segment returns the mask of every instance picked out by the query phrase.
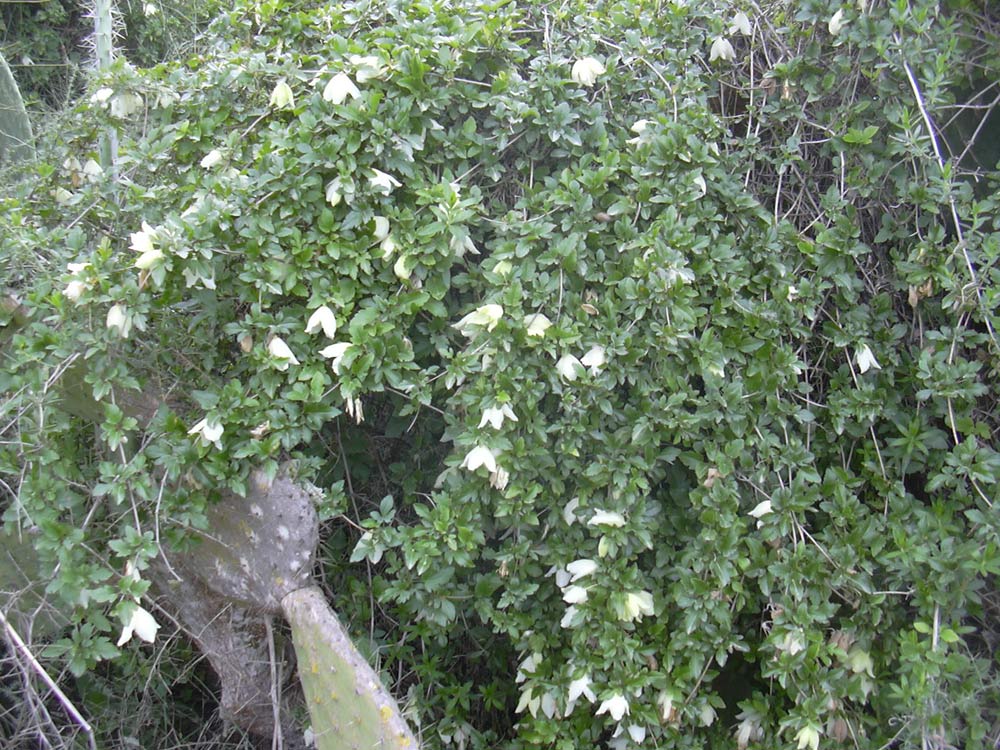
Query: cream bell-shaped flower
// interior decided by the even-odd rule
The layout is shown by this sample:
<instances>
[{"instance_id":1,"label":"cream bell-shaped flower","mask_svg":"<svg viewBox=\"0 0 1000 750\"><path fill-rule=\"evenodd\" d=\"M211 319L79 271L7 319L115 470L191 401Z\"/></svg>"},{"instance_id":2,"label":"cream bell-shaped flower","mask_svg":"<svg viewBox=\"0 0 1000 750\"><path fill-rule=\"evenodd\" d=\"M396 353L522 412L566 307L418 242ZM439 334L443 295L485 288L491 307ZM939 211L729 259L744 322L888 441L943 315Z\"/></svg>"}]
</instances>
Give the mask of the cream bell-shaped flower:
<instances>
[{"instance_id":1,"label":"cream bell-shaped flower","mask_svg":"<svg viewBox=\"0 0 1000 750\"><path fill-rule=\"evenodd\" d=\"M309 318L306 325L305 332L309 334L315 333L322 329L327 338L334 339L337 329L337 323L333 312L328 306L324 305L314 311Z\"/></svg>"},{"instance_id":2,"label":"cream bell-shaped flower","mask_svg":"<svg viewBox=\"0 0 1000 750\"><path fill-rule=\"evenodd\" d=\"M346 73L341 72L331 78L325 87L322 96L325 101L338 105L341 104L349 98L355 98L359 97L361 92Z\"/></svg>"},{"instance_id":3,"label":"cream bell-shaped flower","mask_svg":"<svg viewBox=\"0 0 1000 750\"><path fill-rule=\"evenodd\" d=\"M576 380L584 369L584 366L579 359L570 354L566 354L556 362L556 369L560 376L567 381L572 382Z\"/></svg>"},{"instance_id":4,"label":"cream bell-shaped flower","mask_svg":"<svg viewBox=\"0 0 1000 750\"><path fill-rule=\"evenodd\" d=\"M394 177L387 173L377 169L373 169L372 174L369 178L369 183L373 189L386 195L390 194L395 187L400 187L401 183Z\"/></svg>"},{"instance_id":5,"label":"cream bell-shaped flower","mask_svg":"<svg viewBox=\"0 0 1000 750\"><path fill-rule=\"evenodd\" d=\"M335 374L339 375L342 360L345 354L354 344L347 342L341 342L339 343L331 344L320 351L320 355L325 358L331 360L331 366Z\"/></svg>"},{"instance_id":6,"label":"cream bell-shaped flower","mask_svg":"<svg viewBox=\"0 0 1000 750\"><path fill-rule=\"evenodd\" d=\"M220 150L214 149L204 156L200 162L200 166L205 169L210 169L218 165L223 160L223 156Z\"/></svg>"},{"instance_id":7,"label":"cream bell-shaped flower","mask_svg":"<svg viewBox=\"0 0 1000 750\"><path fill-rule=\"evenodd\" d=\"M598 563L591 559L579 559L567 565L567 570L571 575L570 582L575 582L580 579L593 573L599 568Z\"/></svg>"},{"instance_id":8,"label":"cream bell-shaped flower","mask_svg":"<svg viewBox=\"0 0 1000 750\"><path fill-rule=\"evenodd\" d=\"M588 597L588 592L586 588L578 585L572 585L563 592L563 600L567 603L573 605L582 603L587 601Z\"/></svg>"},{"instance_id":9,"label":"cream bell-shaped flower","mask_svg":"<svg viewBox=\"0 0 1000 750\"><path fill-rule=\"evenodd\" d=\"M284 340L276 336L268 343L268 350L271 355L281 361L274 366L279 370L282 371L288 370L289 365L296 365L300 364L295 356Z\"/></svg>"},{"instance_id":10,"label":"cream bell-shaped flower","mask_svg":"<svg viewBox=\"0 0 1000 750\"><path fill-rule=\"evenodd\" d=\"M114 304L108 311L106 318L106 327L109 329L116 329L119 336L127 339L130 326L129 326L125 307L120 304Z\"/></svg>"},{"instance_id":11,"label":"cream bell-shaped flower","mask_svg":"<svg viewBox=\"0 0 1000 750\"><path fill-rule=\"evenodd\" d=\"M745 12L740 11L735 14L729 29L729 33L733 34L738 32L746 36L750 36L752 32L751 22Z\"/></svg>"},{"instance_id":12,"label":"cream bell-shaped flower","mask_svg":"<svg viewBox=\"0 0 1000 750\"><path fill-rule=\"evenodd\" d=\"M134 634L144 641L151 643L155 640L157 631L161 627L156 621L152 614L140 606L136 605L131 617L130 621L123 629L121 636L116 644L119 648L130 641Z\"/></svg>"},{"instance_id":13,"label":"cream bell-shaped flower","mask_svg":"<svg viewBox=\"0 0 1000 750\"><path fill-rule=\"evenodd\" d=\"M389 236L390 230L390 224L388 219L384 216L374 216L374 231L373 233L376 241L382 242Z\"/></svg>"},{"instance_id":14,"label":"cream bell-shaped flower","mask_svg":"<svg viewBox=\"0 0 1000 750\"><path fill-rule=\"evenodd\" d=\"M349 61L355 68L355 75L358 82L362 84L370 80L379 78L383 76L386 70L380 58L376 56L362 56L354 54L349 57Z\"/></svg>"},{"instance_id":15,"label":"cream bell-shaped flower","mask_svg":"<svg viewBox=\"0 0 1000 750\"><path fill-rule=\"evenodd\" d=\"M489 482L494 488L500 491L504 490L509 482L510 477L509 473L502 467L498 465L496 470L490 474Z\"/></svg>"},{"instance_id":16,"label":"cream bell-shaped flower","mask_svg":"<svg viewBox=\"0 0 1000 750\"><path fill-rule=\"evenodd\" d=\"M709 62L713 62L718 59L726 61L732 61L735 57L735 51L731 43L725 37L717 37L712 44L710 50Z\"/></svg>"},{"instance_id":17,"label":"cream bell-shaped flower","mask_svg":"<svg viewBox=\"0 0 1000 750\"><path fill-rule=\"evenodd\" d=\"M477 329L485 327L489 331L493 331L503 315L503 306L496 304L487 304L479 307L451 326L469 338L476 334Z\"/></svg>"},{"instance_id":18,"label":"cream bell-shaped flower","mask_svg":"<svg viewBox=\"0 0 1000 750\"><path fill-rule=\"evenodd\" d=\"M82 295L89 287L88 282L78 279L74 279L67 284L63 291L64 296L74 302L78 302Z\"/></svg>"},{"instance_id":19,"label":"cream bell-shaped flower","mask_svg":"<svg viewBox=\"0 0 1000 750\"><path fill-rule=\"evenodd\" d=\"M601 525L615 527L620 527L624 526L626 522L624 517L620 513L601 510L597 510L588 522L587 526L594 526Z\"/></svg>"},{"instance_id":20,"label":"cream bell-shaped flower","mask_svg":"<svg viewBox=\"0 0 1000 750\"><path fill-rule=\"evenodd\" d=\"M293 108L295 104L293 91L285 79L281 79L275 86L270 97L270 106L280 109L289 108Z\"/></svg>"},{"instance_id":21,"label":"cream bell-shaped flower","mask_svg":"<svg viewBox=\"0 0 1000 750\"><path fill-rule=\"evenodd\" d=\"M855 357L855 362L858 368L859 372L863 374L872 369L880 370L881 366L877 361L868 344L864 344L856 350Z\"/></svg>"},{"instance_id":22,"label":"cream bell-shaped flower","mask_svg":"<svg viewBox=\"0 0 1000 750\"><path fill-rule=\"evenodd\" d=\"M598 715L608 713L614 721L619 721L626 715L630 713L630 708L627 700L621 693L615 693L602 702L596 713Z\"/></svg>"},{"instance_id":23,"label":"cream bell-shaped flower","mask_svg":"<svg viewBox=\"0 0 1000 750\"><path fill-rule=\"evenodd\" d=\"M552 323L545 315L538 313L526 315L524 320L526 327L526 332L529 337L543 337L547 329L552 326Z\"/></svg>"},{"instance_id":24,"label":"cream bell-shaped flower","mask_svg":"<svg viewBox=\"0 0 1000 750\"><path fill-rule=\"evenodd\" d=\"M769 500L765 500L756 505L748 514L757 519L761 519L765 515L772 513L772 502Z\"/></svg>"},{"instance_id":25,"label":"cream bell-shaped flower","mask_svg":"<svg viewBox=\"0 0 1000 750\"><path fill-rule=\"evenodd\" d=\"M818 729L810 725L801 728L796 735L797 746L797 750L818 750L820 736Z\"/></svg>"},{"instance_id":26,"label":"cream bell-shaped flower","mask_svg":"<svg viewBox=\"0 0 1000 750\"><path fill-rule=\"evenodd\" d=\"M325 193L325 197L327 201L332 207L336 207L341 201L343 197L343 194L341 190L341 181L339 177L329 182L327 185Z\"/></svg>"},{"instance_id":27,"label":"cream bell-shaped flower","mask_svg":"<svg viewBox=\"0 0 1000 750\"><path fill-rule=\"evenodd\" d=\"M189 435L197 435L206 443L214 444L217 448L221 449L221 437L224 433L224 428L222 424L218 422L209 422L207 418L203 418L192 427L188 432Z\"/></svg>"},{"instance_id":28,"label":"cream bell-shaped flower","mask_svg":"<svg viewBox=\"0 0 1000 750\"><path fill-rule=\"evenodd\" d=\"M486 467L489 472L493 473L497 471L497 464L494 454L486 447L481 445L477 445L466 454L460 468L465 468L471 471L475 471L482 466Z\"/></svg>"},{"instance_id":29,"label":"cream bell-shaped flower","mask_svg":"<svg viewBox=\"0 0 1000 750\"><path fill-rule=\"evenodd\" d=\"M847 22L842 19L844 14L843 9L839 9L829 20L828 25L828 29L831 35L835 36L839 34Z\"/></svg>"},{"instance_id":30,"label":"cream bell-shaped flower","mask_svg":"<svg viewBox=\"0 0 1000 750\"><path fill-rule=\"evenodd\" d=\"M571 705L581 697L585 697L590 703L596 702L596 696L592 688L592 682L588 674L585 675L570 682L568 690L568 703Z\"/></svg>"},{"instance_id":31,"label":"cream bell-shaped flower","mask_svg":"<svg viewBox=\"0 0 1000 750\"><path fill-rule=\"evenodd\" d=\"M485 409L478 427L483 428L486 424L490 424L494 429L499 430L502 426L505 419L509 419L515 423L519 420L511 408L508 404L504 404Z\"/></svg>"},{"instance_id":32,"label":"cream bell-shaped flower","mask_svg":"<svg viewBox=\"0 0 1000 750\"><path fill-rule=\"evenodd\" d=\"M597 375L606 362L605 351L603 347L595 345L588 351L580 361L582 365L586 366L589 370L591 375Z\"/></svg>"},{"instance_id":33,"label":"cream bell-shaped flower","mask_svg":"<svg viewBox=\"0 0 1000 750\"><path fill-rule=\"evenodd\" d=\"M625 621L641 620L643 616L652 616L654 612L652 593L645 591L632 591L626 593L620 618Z\"/></svg>"},{"instance_id":34,"label":"cream bell-shaped flower","mask_svg":"<svg viewBox=\"0 0 1000 750\"><path fill-rule=\"evenodd\" d=\"M593 86L599 76L605 74L605 67L600 61L593 57L587 57L577 60L572 67L571 76L573 81L583 86L588 87Z\"/></svg>"}]
</instances>

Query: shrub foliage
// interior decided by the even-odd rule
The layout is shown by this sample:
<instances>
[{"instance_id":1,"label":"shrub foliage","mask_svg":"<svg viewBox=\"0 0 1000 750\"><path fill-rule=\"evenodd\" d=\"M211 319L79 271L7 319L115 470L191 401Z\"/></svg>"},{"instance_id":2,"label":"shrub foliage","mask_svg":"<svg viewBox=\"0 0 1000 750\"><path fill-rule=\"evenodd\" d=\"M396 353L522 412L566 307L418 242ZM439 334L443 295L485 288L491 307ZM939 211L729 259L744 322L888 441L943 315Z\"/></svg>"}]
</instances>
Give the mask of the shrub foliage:
<instances>
[{"instance_id":1,"label":"shrub foliage","mask_svg":"<svg viewBox=\"0 0 1000 750\"><path fill-rule=\"evenodd\" d=\"M5 313L5 437L0 452L7 523L31 531L72 628L46 652L79 674L118 654L114 639L146 582L135 577L162 544L179 544L221 488L243 491L250 469L291 470L325 489L325 579L337 608L366 636L431 747L776 747L983 746L996 741L998 604L997 297L996 163L976 164L994 126L997 24L988 4L921 0L747 4L651 1L302 3L240 1L213 24L196 57L139 71L120 68L99 82L32 176L3 201L4 285L21 306ZM119 130L120 154L114 169L95 170L98 135ZM149 423L127 404L153 401L159 407Z\"/></svg>"}]
</instances>

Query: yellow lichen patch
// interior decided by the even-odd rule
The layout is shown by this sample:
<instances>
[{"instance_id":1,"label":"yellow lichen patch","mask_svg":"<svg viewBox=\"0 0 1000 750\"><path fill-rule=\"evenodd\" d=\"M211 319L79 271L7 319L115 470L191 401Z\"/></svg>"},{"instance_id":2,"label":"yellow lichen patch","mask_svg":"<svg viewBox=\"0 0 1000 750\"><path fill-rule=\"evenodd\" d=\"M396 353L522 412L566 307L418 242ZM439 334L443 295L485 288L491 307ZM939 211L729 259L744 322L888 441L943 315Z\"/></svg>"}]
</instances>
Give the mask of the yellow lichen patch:
<instances>
[{"instance_id":1,"label":"yellow lichen patch","mask_svg":"<svg viewBox=\"0 0 1000 750\"><path fill-rule=\"evenodd\" d=\"M312 674L318 674L319 672L319 668L317 663L313 662L310 667Z\"/></svg>"},{"instance_id":2,"label":"yellow lichen patch","mask_svg":"<svg viewBox=\"0 0 1000 750\"><path fill-rule=\"evenodd\" d=\"M390 707L385 705L380 708L380 716L383 722L388 722L392 715L392 711Z\"/></svg>"}]
</instances>

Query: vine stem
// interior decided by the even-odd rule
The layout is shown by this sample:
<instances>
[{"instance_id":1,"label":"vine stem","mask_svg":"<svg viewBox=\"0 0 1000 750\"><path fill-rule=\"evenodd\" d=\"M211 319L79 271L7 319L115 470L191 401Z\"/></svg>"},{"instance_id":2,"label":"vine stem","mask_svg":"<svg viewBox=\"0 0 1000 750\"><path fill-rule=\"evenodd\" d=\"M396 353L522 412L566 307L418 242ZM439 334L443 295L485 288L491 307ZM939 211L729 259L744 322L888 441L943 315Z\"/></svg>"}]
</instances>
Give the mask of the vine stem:
<instances>
[{"instance_id":1,"label":"vine stem","mask_svg":"<svg viewBox=\"0 0 1000 750\"><path fill-rule=\"evenodd\" d=\"M52 692L70 716L76 722L87 737L89 750L96 750L96 744L93 729L71 701L60 688L37 660L34 655L2 612L0 610L0 621L4 625L8 635L18 650Z\"/></svg>"}]
</instances>

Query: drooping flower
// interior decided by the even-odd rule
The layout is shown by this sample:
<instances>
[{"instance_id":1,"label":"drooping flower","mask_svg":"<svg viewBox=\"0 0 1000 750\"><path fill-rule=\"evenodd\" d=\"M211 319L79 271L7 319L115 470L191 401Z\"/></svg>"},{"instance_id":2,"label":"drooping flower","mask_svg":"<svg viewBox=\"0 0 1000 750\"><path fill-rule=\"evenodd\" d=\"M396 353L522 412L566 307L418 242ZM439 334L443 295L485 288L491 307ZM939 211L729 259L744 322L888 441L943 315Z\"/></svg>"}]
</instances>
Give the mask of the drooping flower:
<instances>
[{"instance_id":1,"label":"drooping flower","mask_svg":"<svg viewBox=\"0 0 1000 750\"><path fill-rule=\"evenodd\" d=\"M524 320L526 327L526 332L529 337L543 337L546 331L552 324L550 320L544 315L540 313L526 315Z\"/></svg>"},{"instance_id":2,"label":"drooping flower","mask_svg":"<svg viewBox=\"0 0 1000 750\"><path fill-rule=\"evenodd\" d=\"M568 690L568 706L567 711L571 710L570 707L582 696L586 698L590 703L596 702L596 696L591 687L592 683L590 676L586 674L581 677L573 680L570 684Z\"/></svg>"},{"instance_id":3,"label":"drooping flower","mask_svg":"<svg viewBox=\"0 0 1000 750\"><path fill-rule=\"evenodd\" d=\"M142 96L133 92L124 92L112 98L111 103L110 112L115 117L124 118L142 109L144 102Z\"/></svg>"},{"instance_id":4,"label":"drooping flower","mask_svg":"<svg viewBox=\"0 0 1000 750\"><path fill-rule=\"evenodd\" d=\"M337 329L337 323L333 312L328 306L324 305L314 311L308 319L305 332L311 334L316 332L321 329L328 338L333 339Z\"/></svg>"},{"instance_id":5,"label":"drooping flower","mask_svg":"<svg viewBox=\"0 0 1000 750\"><path fill-rule=\"evenodd\" d=\"M159 13L159 9L156 3L148 2L143 5L143 13L147 18L155 16Z\"/></svg>"},{"instance_id":6,"label":"drooping flower","mask_svg":"<svg viewBox=\"0 0 1000 750\"><path fill-rule=\"evenodd\" d=\"M374 219L375 228L373 233L376 240L380 242L384 240L389 236L390 228L389 220L384 216L375 216Z\"/></svg>"},{"instance_id":7,"label":"drooping flower","mask_svg":"<svg viewBox=\"0 0 1000 750\"><path fill-rule=\"evenodd\" d=\"M85 291L89 288L89 284L85 281L77 279L74 279L67 284L63 291L64 296L74 302L78 302Z\"/></svg>"},{"instance_id":8,"label":"drooping flower","mask_svg":"<svg viewBox=\"0 0 1000 750\"><path fill-rule=\"evenodd\" d=\"M356 78L359 83L364 83L370 80L380 78L385 72L385 67L379 57L370 55L369 56L351 55L349 61L356 69Z\"/></svg>"},{"instance_id":9,"label":"drooping flower","mask_svg":"<svg viewBox=\"0 0 1000 750\"><path fill-rule=\"evenodd\" d=\"M748 514L755 518L759 519L768 514L772 513L772 502L769 500L765 500L756 505Z\"/></svg>"},{"instance_id":10,"label":"drooping flower","mask_svg":"<svg viewBox=\"0 0 1000 750\"><path fill-rule=\"evenodd\" d=\"M380 248L382 251L382 257L383 261L388 261L391 257L397 248L395 240L391 234L389 234L380 242Z\"/></svg>"},{"instance_id":11,"label":"drooping flower","mask_svg":"<svg viewBox=\"0 0 1000 750\"><path fill-rule=\"evenodd\" d=\"M218 164L223 160L223 156L220 150L214 149L204 156L200 162L200 166L205 169L210 169Z\"/></svg>"},{"instance_id":12,"label":"drooping flower","mask_svg":"<svg viewBox=\"0 0 1000 750\"><path fill-rule=\"evenodd\" d=\"M401 183L394 177L387 173L377 169L373 169L369 180L370 184L373 189L386 195L390 194L395 187L400 187Z\"/></svg>"},{"instance_id":13,"label":"drooping flower","mask_svg":"<svg viewBox=\"0 0 1000 750\"><path fill-rule=\"evenodd\" d=\"M615 721L619 721L626 715L630 713L630 708L627 699L620 693L615 693L602 702L596 713L598 715L608 713Z\"/></svg>"},{"instance_id":14,"label":"drooping flower","mask_svg":"<svg viewBox=\"0 0 1000 750\"><path fill-rule=\"evenodd\" d=\"M583 577L590 575L598 569L598 563L591 559L579 559L567 565L567 570L572 576L569 582L574 582Z\"/></svg>"},{"instance_id":15,"label":"drooping flower","mask_svg":"<svg viewBox=\"0 0 1000 750\"><path fill-rule=\"evenodd\" d=\"M599 76L605 74L605 67L600 61L592 57L586 57L576 61L572 67L571 76L573 81L583 86L588 87L593 86Z\"/></svg>"},{"instance_id":16,"label":"drooping flower","mask_svg":"<svg viewBox=\"0 0 1000 750\"><path fill-rule=\"evenodd\" d=\"M278 109L293 108L295 104L294 94L291 88L285 79L281 79L275 86L270 97L270 105Z\"/></svg>"},{"instance_id":17,"label":"drooping flower","mask_svg":"<svg viewBox=\"0 0 1000 750\"><path fill-rule=\"evenodd\" d=\"M829 20L828 25L828 29L831 35L836 36L848 22L843 20L843 9L839 9Z\"/></svg>"},{"instance_id":18,"label":"drooping flower","mask_svg":"<svg viewBox=\"0 0 1000 750\"><path fill-rule=\"evenodd\" d=\"M162 250L154 246L155 229L144 221L140 232L130 233L131 249L139 253L134 265L141 270L147 270L158 263L164 256Z\"/></svg>"},{"instance_id":19,"label":"drooping flower","mask_svg":"<svg viewBox=\"0 0 1000 750\"><path fill-rule=\"evenodd\" d=\"M331 366L335 374L339 375L341 363L345 354L354 344L347 342L333 343L319 352L321 356L331 360Z\"/></svg>"},{"instance_id":20,"label":"drooping flower","mask_svg":"<svg viewBox=\"0 0 1000 750\"><path fill-rule=\"evenodd\" d=\"M566 380L572 382L576 380L584 369L583 364L574 355L566 354L556 362L556 369L560 376Z\"/></svg>"},{"instance_id":21,"label":"drooping flower","mask_svg":"<svg viewBox=\"0 0 1000 750\"><path fill-rule=\"evenodd\" d=\"M596 376L600 371L606 361L605 354L605 350L602 346L595 345L588 351L580 361L582 365L586 366L589 370L591 375Z\"/></svg>"},{"instance_id":22,"label":"drooping flower","mask_svg":"<svg viewBox=\"0 0 1000 750\"><path fill-rule=\"evenodd\" d=\"M563 599L566 603L574 605L587 601L588 597L588 592L586 588L578 585L572 585L563 592Z\"/></svg>"},{"instance_id":23,"label":"drooping flower","mask_svg":"<svg viewBox=\"0 0 1000 750\"><path fill-rule=\"evenodd\" d=\"M360 97L360 91L350 78L346 73L341 72L331 78L325 87L322 96L325 101L338 105L343 103L348 97L355 98Z\"/></svg>"},{"instance_id":24,"label":"drooping flower","mask_svg":"<svg viewBox=\"0 0 1000 750\"><path fill-rule=\"evenodd\" d=\"M83 174L89 182L96 183L103 177L104 171L100 164L93 159L89 159L83 166Z\"/></svg>"},{"instance_id":25,"label":"drooping flower","mask_svg":"<svg viewBox=\"0 0 1000 750\"><path fill-rule=\"evenodd\" d=\"M624 526L626 522L624 517L620 513L601 510L597 510L588 522L588 526L593 526L602 525L614 527L620 527Z\"/></svg>"},{"instance_id":26,"label":"drooping flower","mask_svg":"<svg viewBox=\"0 0 1000 750\"><path fill-rule=\"evenodd\" d=\"M505 489L509 481L510 477L509 473L502 467L498 465L496 471L492 472L489 479L491 486L500 491Z\"/></svg>"},{"instance_id":27,"label":"drooping flower","mask_svg":"<svg viewBox=\"0 0 1000 750\"><path fill-rule=\"evenodd\" d=\"M627 621L641 620L643 616L652 616L654 612L652 594L646 591L630 591L625 595L619 619Z\"/></svg>"},{"instance_id":28,"label":"drooping flower","mask_svg":"<svg viewBox=\"0 0 1000 750\"><path fill-rule=\"evenodd\" d=\"M579 497L573 497L566 505L563 510L563 519L567 525L572 525L577 519L575 512L579 505Z\"/></svg>"},{"instance_id":29,"label":"drooping flower","mask_svg":"<svg viewBox=\"0 0 1000 750\"><path fill-rule=\"evenodd\" d=\"M629 725L627 728L627 732L634 743L641 744L645 740L646 734L646 729L644 726L636 725Z\"/></svg>"},{"instance_id":30,"label":"drooping flower","mask_svg":"<svg viewBox=\"0 0 1000 750\"><path fill-rule=\"evenodd\" d=\"M460 467L473 471L484 465L491 473L498 471L495 457L488 447L477 445L467 453Z\"/></svg>"},{"instance_id":31,"label":"drooping flower","mask_svg":"<svg viewBox=\"0 0 1000 750\"><path fill-rule=\"evenodd\" d=\"M120 304L114 304L108 311L106 318L106 327L110 329L117 329L119 335L123 338L127 338L130 327L126 313L126 308Z\"/></svg>"},{"instance_id":32,"label":"drooping flower","mask_svg":"<svg viewBox=\"0 0 1000 750\"><path fill-rule=\"evenodd\" d=\"M860 348L856 350L855 357L855 362L858 368L859 372L863 374L872 369L880 370L881 366L877 361L868 344L863 344Z\"/></svg>"},{"instance_id":33,"label":"drooping flower","mask_svg":"<svg viewBox=\"0 0 1000 750\"><path fill-rule=\"evenodd\" d=\"M91 104L105 104L110 100L114 93L114 89L107 87L102 87L97 89L90 99Z\"/></svg>"},{"instance_id":34,"label":"drooping flower","mask_svg":"<svg viewBox=\"0 0 1000 750\"><path fill-rule=\"evenodd\" d=\"M819 730L811 725L806 725L800 729L796 735L797 745L797 750L817 750L819 745Z\"/></svg>"},{"instance_id":35,"label":"drooping flower","mask_svg":"<svg viewBox=\"0 0 1000 750\"><path fill-rule=\"evenodd\" d=\"M123 629L121 636L116 644L119 648L129 642L134 634L144 641L151 643L155 640L156 634L160 626L156 621L152 614L140 606L136 605L131 617L130 621Z\"/></svg>"},{"instance_id":36,"label":"drooping flower","mask_svg":"<svg viewBox=\"0 0 1000 750\"><path fill-rule=\"evenodd\" d=\"M338 177L330 181L327 185L325 193L325 198L332 207L336 207L341 201L343 197L341 190L341 179Z\"/></svg>"},{"instance_id":37,"label":"drooping flower","mask_svg":"<svg viewBox=\"0 0 1000 750\"><path fill-rule=\"evenodd\" d=\"M738 32L746 36L750 36L752 32L751 22L745 12L739 11L734 16L731 24L729 28L729 33L733 34Z\"/></svg>"},{"instance_id":38,"label":"drooping flower","mask_svg":"<svg viewBox=\"0 0 1000 750\"><path fill-rule=\"evenodd\" d=\"M731 43L725 37L719 37L714 40L710 50L709 62L713 62L718 59L726 61L732 61L735 57L735 51Z\"/></svg>"},{"instance_id":39,"label":"drooping flower","mask_svg":"<svg viewBox=\"0 0 1000 750\"><path fill-rule=\"evenodd\" d=\"M224 432L224 427L220 422L216 421L209 422L207 417L197 422L188 432L189 435L198 435L206 444L214 444L217 448L221 449L221 443L220 439Z\"/></svg>"},{"instance_id":40,"label":"drooping flower","mask_svg":"<svg viewBox=\"0 0 1000 750\"><path fill-rule=\"evenodd\" d=\"M478 427L481 428L488 424L497 430L501 429L503 423L506 418L514 422L519 421L509 404L504 404L485 409Z\"/></svg>"},{"instance_id":41,"label":"drooping flower","mask_svg":"<svg viewBox=\"0 0 1000 750\"><path fill-rule=\"evenodd\" d=\"M268 350L271 355L280 361L274 366L279 370L284 371L288 369L289 365L298 365L299 362L285 341L279 337L275 336L268 344Z\"/></svg>"},{"instance_id":42,"label":"drooping flower","mask_svg":"<svg viewBox=\"0 0 1000 750\"><path fill-rule=\"evenodd\" d=\"M465 337L472 337L478 329L484 327L489 331L493 331L503 315L503 306L496 304L487 304L479 307L451 326L459 330Z\"/></svg>"}]
</instances>

